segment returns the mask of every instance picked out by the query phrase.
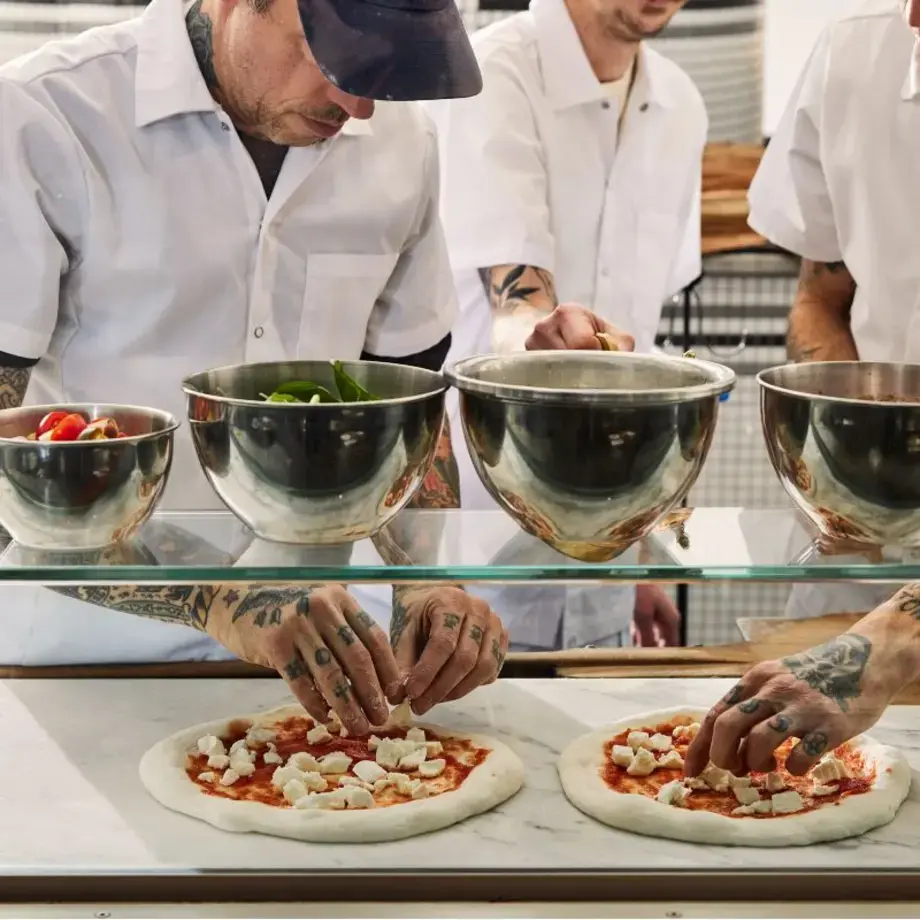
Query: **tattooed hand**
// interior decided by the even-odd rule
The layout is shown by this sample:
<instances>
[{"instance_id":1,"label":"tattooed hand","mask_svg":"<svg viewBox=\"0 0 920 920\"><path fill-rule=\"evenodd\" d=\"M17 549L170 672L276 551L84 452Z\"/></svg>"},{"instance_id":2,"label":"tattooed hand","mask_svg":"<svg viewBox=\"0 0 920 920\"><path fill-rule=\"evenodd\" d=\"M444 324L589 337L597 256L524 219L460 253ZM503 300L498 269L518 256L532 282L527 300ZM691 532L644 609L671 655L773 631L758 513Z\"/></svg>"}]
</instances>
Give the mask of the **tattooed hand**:
<instances>
[{"instance_id":1,"label":"tattooed hand","mask_svg":"<svg viewBox=\"0 0 920 920\"><path fill-rule=\"evenodd\" d=\"M395 703L400 689L399 672L385 633L341 586L311 587L253 586L243 592L233 588L221 589L210 609L206 631L242 659L276 669L287 682L297 699L314 718L326 721L329 708L335 711L350 735L366 735L372 726L385 724L389 714L387 699Z\"/></svg>"},{"instance_id":2,"label":"tattooed hand","mask_svg":"<svg viewBox=\"0 0 920 920\"><path fill-rule=\"evenodd\" d=\"M826 753L873 726L897 692L916 675L920 642L920 585L908 587L860 621L850 631L826 643L790 657L758 664L709 712L686 757L685 772L692 777L699 774L710 761L737 774L774 769L776 748L789 738L798 739L785 764L793 775L805 774Z\"/></svg>"},{"instance_id":3,"label":"tattooed hand","mask_svg":"<svg viewBox=\"0 0 920 920\"><path fill-rule=\"evenodd\" d=\"M634 338L584 307L576 304L562 304L545 318L537 322L531 334L526 341L526 350L600 350L601 346L596 336L600 333L605 333L613 338L619 351L633 351L635 347Z\"/></svg>"},{"instance_id":4,"label":"tattooed hand","mask_svg":"<svg viewBox=\"0 0 920 920\"><path fill-rule=\"evenodd\" d=\"M404 694L412 701L412 709L421 716L439 702L459 699L479 686L494 682L497 678L508 649L508 634L500 619L485 602L473 597L461 588L405 586L394 589L394 601L390 630L392 647L405 683Z\"/></svg>"}]
</instances>

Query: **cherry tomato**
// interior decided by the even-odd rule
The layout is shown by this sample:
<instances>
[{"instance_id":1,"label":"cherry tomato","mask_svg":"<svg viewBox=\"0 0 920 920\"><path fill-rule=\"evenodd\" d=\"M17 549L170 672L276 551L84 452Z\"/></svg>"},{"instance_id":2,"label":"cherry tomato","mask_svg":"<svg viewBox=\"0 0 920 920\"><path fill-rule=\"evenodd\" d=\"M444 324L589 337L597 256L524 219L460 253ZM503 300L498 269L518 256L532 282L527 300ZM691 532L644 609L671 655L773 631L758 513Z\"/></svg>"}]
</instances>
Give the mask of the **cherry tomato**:
<instances>
[{"instance_id":1,"label":"cherry tomato","mask_svg":"<svg viewBox=\"0 0 920 920\"><path fill-rule=\"evenodd\" d=\"M80 434L87 425L86 420L80 414L74 413L66 416L52 429L50 441L73 441L78 440Z\"/></svg>"},{"instance_id":2,"label":"cherry tomato","mask_svg":"<svg viewBox=\"0 0 920 920\"><path fill-rule=\"evenodd\" d=\"M36 429L36 436L40 436L53 428L69 414L63 411L52 411L43 418Z\"/></svg>"}]
</instances>

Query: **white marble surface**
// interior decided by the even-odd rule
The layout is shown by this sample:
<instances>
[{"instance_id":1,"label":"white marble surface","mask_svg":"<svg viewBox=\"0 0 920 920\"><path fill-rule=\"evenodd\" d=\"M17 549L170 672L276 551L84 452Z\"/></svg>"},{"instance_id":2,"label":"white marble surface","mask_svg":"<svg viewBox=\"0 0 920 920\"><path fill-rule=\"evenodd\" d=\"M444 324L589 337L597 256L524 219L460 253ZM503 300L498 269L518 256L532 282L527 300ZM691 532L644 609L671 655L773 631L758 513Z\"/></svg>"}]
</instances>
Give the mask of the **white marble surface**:
<instances>
[{"instance_id":1,"label":"white marble surface","mask_svg":"<svg viewBox=\"0 0 920 920\"><path fill-rule=\"evenodd\" d=\"M164 809L147 796L136 774L142 752L162 737L197 722L276 706L287 698L280 680L54 681L29 680L0 682L0 872L169 869L540 869L715 869L736 867L920 869L920 793L917 782L895 822L860 839L797 850L741 850L675 843L614 831L587 818L564 800L555 771L556 756L571 739L595 726L653 708L685 704L707 706L728 689L729 680L508 681L480 690L463 702L438 708L431 719L447 726L488 732L512 745L528 766L527 786L503 807L438 834L390 844L320 846L251 835L233 835ZM872 734L903 749L916 769L920 769L920 709L894 706Z\"/></svg>"}]
</instances>

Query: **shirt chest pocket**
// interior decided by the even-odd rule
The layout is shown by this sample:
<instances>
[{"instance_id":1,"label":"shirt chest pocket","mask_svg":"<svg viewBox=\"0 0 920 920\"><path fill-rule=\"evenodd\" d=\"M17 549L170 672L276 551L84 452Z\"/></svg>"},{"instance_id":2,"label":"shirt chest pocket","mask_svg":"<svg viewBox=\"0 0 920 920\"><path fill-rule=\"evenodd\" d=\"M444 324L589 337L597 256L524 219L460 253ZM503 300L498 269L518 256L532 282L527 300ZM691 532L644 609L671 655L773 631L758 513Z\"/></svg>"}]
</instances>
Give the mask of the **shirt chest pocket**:
<instances>
[{"instance_id":1,"label":"shirt chest pocket","mask_svg":"<svg viewBox=\"0 0 920 920\"><path fill-rule=\"evenodd\" d=\"M296 358L308 360L354 359L359 357L363 349L369 321L375 305L385 290L399 258L399 253L370 254L323 253L308 255L303 305Z\"/></svg>"}]
</instances>

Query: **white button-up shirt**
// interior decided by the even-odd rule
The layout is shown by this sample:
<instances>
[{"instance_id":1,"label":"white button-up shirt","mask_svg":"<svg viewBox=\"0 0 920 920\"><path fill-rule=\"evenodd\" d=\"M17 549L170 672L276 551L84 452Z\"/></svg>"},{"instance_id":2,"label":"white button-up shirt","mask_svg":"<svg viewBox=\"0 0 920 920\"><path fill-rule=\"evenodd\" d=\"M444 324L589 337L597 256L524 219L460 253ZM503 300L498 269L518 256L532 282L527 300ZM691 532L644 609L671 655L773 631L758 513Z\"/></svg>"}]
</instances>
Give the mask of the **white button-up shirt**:
<instances>
[{"instance_id":1,"label":"white button-up shirt","mask_svg":"<svg viewBox=\"0 0 920 920\"><path fill-rule=\"evenodd\" d=\"M917 40L904 21L902 0L871 0L825 29L802 74L749 192L751 226L771 242L812 261L844 261L858 286L851 313L852 332L861 360L920 362L920 267L916 252L920 229L920 82L917 78ZM871 609L895 591L896 585L879 584L859 586L795 585L786 614L795 617L810 617L845 609Z\"/></svg>"},{"instance_id":2,"label":"white button-up shirt","mask_svg":"<svg viewBox=\"0 0 920 920\"><path fill-rule=\"evenodd\" d=\"M904 21L901 0L871 0L825 30L800 77L788 107L770 143L749 195L751 226L775 244L815 262L844 261L858 286L851 314L851 329L861 360L920 362L920 267L916 252L920 231L920 96L915 50L917 40Z\"/></svg>"},{"instance_id":3,"label":"white button-up shirt","mask_svg":"<svg viewBox=\"0 0 920 920\"><path fill-rule=\"evenodd\" d=\"M472 39L485 79L481 96L429 105L440 132L442 212L462 313L454 334L451 360L491 350L491 309L477 270L503 264L528 264L552 271L560 302L579 302L635 335L638 350L652 350L664 301L698 276L701 270L700 201L702 158L708 124L704 103L692 81L677 65L642 45L634 82L624 113L616 96L595 76L563 0L533 0L529 9L476 32ZM513 643L551 648L559 634L566 646L602 642L629 626L633 592L540 588L492 592L488 595L509 624ZM457 450L464 508L494 508L464 449ZM457 400L450 398L452 429L460 431Z\"/></svg>"},{"instance_id":4,"label":"white button-up shirt","mask_svg":"<svg viewBox=\"0 0 920 920\"><path fill-rule=\"evenodd\" d=\"M33 371L27 402L119 402L154 406L185 417L181 378L209 367L266 360L356 358L363 352L398 357L429 349L449 334L456 316L455 300L438 212L437 144L432 124L418 105L380 103L372 120L348 122L339 138L312 147L291 149L268 201L254 165L225 113L214 103L202 79L188 39L180 0L155 0L141 17L52 44L0 69L0 351L42 359ZM145 660L219 653L191 631L67 601L51 592L2 588L3 605L18 612L0 631L0 662ZM163 507L183 510L221 508L200 470L186 426L177 436L175 460Z\"/></svg>"}]
</instances>

